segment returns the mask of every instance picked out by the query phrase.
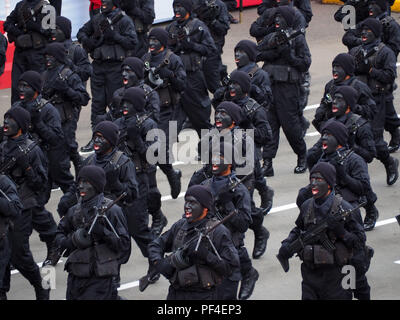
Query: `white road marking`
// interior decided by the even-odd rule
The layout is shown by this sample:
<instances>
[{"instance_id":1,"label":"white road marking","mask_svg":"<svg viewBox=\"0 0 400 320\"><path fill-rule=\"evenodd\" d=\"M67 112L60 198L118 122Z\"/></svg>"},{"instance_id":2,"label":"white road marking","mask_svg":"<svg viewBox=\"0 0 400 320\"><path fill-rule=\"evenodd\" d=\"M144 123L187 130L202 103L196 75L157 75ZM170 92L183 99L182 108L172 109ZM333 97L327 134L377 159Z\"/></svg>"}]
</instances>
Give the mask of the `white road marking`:
<instances>
[{"instance_id":1,"label":"white road marking","mask_svg":"<svg viewBox=\"0 0 400 320\"><path fill-rule=\"evenodd\" d=\"M19 273L19 271L15 269L16 270L13 270L11 271L11 275L14 275ZM43 263L44 262L39 262L41 263L37 263L38 267L41 268ZM63 261L64 260L60 259L57 264L63 263Z\"/></svg>"},{"instance_id":2,"label":"white road marking","mask_svg":"<svg viewBox=\"0 0 400 320\"><path fill-rule=\"evenodd\" d=\"M398 261L394 261L394 263L399 264L400 264L400 260L396 260Z\"/></svg>"}]
</instances>

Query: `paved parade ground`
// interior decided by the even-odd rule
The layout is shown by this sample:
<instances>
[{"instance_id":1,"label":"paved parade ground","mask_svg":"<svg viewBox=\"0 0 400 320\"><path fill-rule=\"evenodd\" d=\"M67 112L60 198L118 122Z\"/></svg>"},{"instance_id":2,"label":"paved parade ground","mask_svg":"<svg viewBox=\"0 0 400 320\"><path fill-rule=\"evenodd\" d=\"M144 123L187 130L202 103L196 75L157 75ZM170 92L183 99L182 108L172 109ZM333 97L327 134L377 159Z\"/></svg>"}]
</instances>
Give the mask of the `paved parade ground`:
<instances>
[{"instance_id":1,"label":"paved parade ground","mask_svg":"<svg viewBox=\"0 0 400 320\"><path fill-rule=\"evenodd\" d=\"M251 299L258 300L282 299L297 300L301 299L301 285L300 260L295 257L290 260L290 269L288 273L284 272L275 256L279 249L280 243L294 226L294 222L299 212L295 204L298 190L308 183L309 173L295 175L293 172L297 159L282 132L280 146L274 164L275 177L268 178L268 185L274 189L275 193L273 208L263 222L271 234L266 252L260 259L252 261L260 276ZM373 247L375 251L367 277L371 288L371 299L400 299L400 227L394 218L400 211L400 180L394 185L389 187L386 183L386 174L383 164L375 159L369 166L372 187L378 197L376 205L381 214L374 230L367 232L367 244ZM324 86L331 78L331 62L337 54L348 51L341 41L344 32L341 24L334 21L333 15L339 6L333 5L324 5L313 1L312 6L314 15L307 32L306 38L312 54L311 74L312 80L308 107L305 112L306 118L311 121L323 93ZM130 300L166 299L169 282L163 277L156 283L150 286L142 294L138 288L138 279L147 273L148 262L141 254L139 249L132 239L132 252L129 262L121 267L121 284L119 295ZM182 192L177 200L171 200L169 186L165 175L159 170L157 174L159 188L163 196L162 209L169 222L166 230L183 215L183 197L192 173L202 165L183 163L178 157L176 165L182 172ZM250 25L257 17L256 8L248 8L243 13L243 20L241 24L232 24L226 39L226 44L224 48L223 62L228 65L228 72L234 70L233 48L242 39L254 39L249 36ZM17 271L13 271L8 299L34 300L35 296L33 287ZM61 259L56 268L56 288L50 292L50 300L65 300L67 274L64 270L65 257ZM82 110L78 126L77 137L79 146L84 146L91 137L90 122L90 104ZM38 234L34 231L30 241L31 247L35 260L39 263L43 261L46 255L46 245L39 241ZM197 144L197 137L193 129L181 132L178 148L189 143L194 148ZM53 213L57 223L59 219L56 209L62 191L54 191L46 208ZM10 90L0 90L1 117L10 106ZM319 135L311 125L306 136L307 149L318 140ZM245 242L251 256L253 248L253 233L250 229L246 234ZM394 105L400 114L400 89L395 91ZM400 23L400 13L392 13L393 17ZM392 155L400 160L400 150ZM258 192L255 192L255 202L259 204Z\"/></svg>"}]
</instances>

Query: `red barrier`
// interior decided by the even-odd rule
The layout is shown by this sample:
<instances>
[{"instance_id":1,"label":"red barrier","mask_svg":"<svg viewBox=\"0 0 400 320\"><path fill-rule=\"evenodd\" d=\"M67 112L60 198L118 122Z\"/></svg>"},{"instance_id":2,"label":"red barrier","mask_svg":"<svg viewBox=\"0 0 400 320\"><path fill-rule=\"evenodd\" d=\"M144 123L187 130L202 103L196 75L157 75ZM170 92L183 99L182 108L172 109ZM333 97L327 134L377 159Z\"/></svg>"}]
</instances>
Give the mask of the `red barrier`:
<instances>
[{"instance_id":1,"label":"red barrier","mask_svg":"<svg viewBox=\"0 0 400 320\"><path fill-rule=\"evenodd\" d=\"M4 72L2 76L0 76L0 89L4 89L12 87L11 86L11 74L13 57L15 48L14 44L10 44L9 43L8 48L6 55L6 61L5 68ZM3 26L3 21L0 21L0 32L4 33Z\"/></svg>"},{"instance_id":2,"label":"red barrier","mask_svg":"<svg viewBox=\"0 0 400 320\"><path fill-rule=\"evenodd\" d=\"M262 3L262 0L243 0L243 7L253 6L258 5ZM239 8L240 2L240 0L237 0L237 8Z\"/></svg>"}]
</instances>

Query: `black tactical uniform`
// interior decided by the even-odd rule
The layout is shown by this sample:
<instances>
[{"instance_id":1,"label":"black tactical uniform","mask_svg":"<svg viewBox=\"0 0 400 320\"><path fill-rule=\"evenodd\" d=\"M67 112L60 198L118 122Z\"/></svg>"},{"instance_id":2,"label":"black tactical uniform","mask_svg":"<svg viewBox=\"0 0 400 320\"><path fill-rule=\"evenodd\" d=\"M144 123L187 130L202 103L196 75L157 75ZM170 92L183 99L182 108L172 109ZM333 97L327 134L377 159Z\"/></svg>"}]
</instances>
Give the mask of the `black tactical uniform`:
<instances>
[{"instance_id":1,"label":"black tactical uniform","mask_svg":"<svg viewBox=\"0 0 400 320\"><path fill-rule=\"evenodd\" d=\"M113 94L122 85L121 66L122 62L125 58L134 54L138 41L134 25L131 19L124 14L121 9L115 8L117 1L109 1L108 6L113 7L105 12L96 15L83 26L78 32L77 37L79 41L90 54L93 59L93 73L91 79L92 100L91 123L93 129L97 122L97 116L102 115L106 113L106 107L111 101ZM92 150L88 144L88 151Z\"/></svg>"},{"instance_id":2,"label":"black tactical uniform","mask_svg":"<svg viewBox=\"0 0 400 320\"><path fill-rule=\"evenodd\" d=\"M321 100L320 105L316 110L313 122L312 123L317 130L320 131L322 124L332 117L332 103L334 94L340 86L352 86L357 92L358 97L355 104L351 110L354 113L360 115L367 120L372 121L377 111L377 108L370 89L367 84L361 81L354 75L355 69L354 57L346 53L341 53L335 57L332 63L333 71L332 71L334 79L331 80L325 85L324 94ZM336 70L337 66L343 69L343 76L339 75L340 71Z\"/></svg>"},{"instance_id":3,"label":"black tactical uniform","mask_svg":"<svg viewBox=\"0 0 400 320\"><path fill-rule=\"evenodd\" d=\"M310 0L294 0L293 4L303 15L307 23L307 25L309 24L311 20L313 15L312 11L311 2ZM262 3L257 7L257 11L259 15L263 14L265 10L276 6L277 4L276 0L262 0ZM285 5L286 1L280 1L279 4L281 5ZM292 3L291 1L288 1L289 4Z\"/></svg>"},{"instance_id":4,"label":"black tactical uniform","mask_svg":"<svg viewBox=\"0 0 400 320\"><path fill-rule=\"evenodd\" d=\"M60 114L62 127L67 146L67 151L70 159L73 163L75 168L75 172L79 171L81 163L81 158L78 152L78 144L76 140L76 133L80 110L82 106L86 106L89 102L90 98L79 75L69 68L66 63L66 53L64 45L60 43L52 43L47 46L45 53L46 55L47 70L42 75L43 82L41 91L44 98L51 102Z\"/></svg>"},{"instance_id":5,"label":"black tactical uniform","mask_svg":"<svg viewBox=\"0 0 400 320\"><path fill-rule=\"evenodd\" d=\"M0 173L0 222L0 300L7 300L6 292L10 289L5 287L8 285L4 281L5 276L9 270L8 266L11 254L11 251L9 241L9 228L10 222L19 220L23 206L19 198L16 185L6 176Z\"/></svg>"},{"instance_id":6,"label":"black tactical uniform","mask_svg":"<svg viewBox=\"0 0 400 320\"><path fill-rule=\"evenodd\" d=\"M182 109L186 115L180 114L178 121L178 133L181 129L184 121L187 116L200 137L201 130L210 128L211 103L208 94L203 71L203 62L205 58L216 51L215 45L207 26L201 21L191 16L192 8L192 4L191 0L174 0L175 21L165 28L169 32L168 47L181 58L185 67L186 75L186 87L181 99L181 105Z\"/></svg>"},{"instance_id":7,"label":"black tactical uniform","mask_svg":"<svg viewBox=\"0 0 400 320\"><path fill-rule=\"evenodd\" d=\"M0 76L3 74L6 61L6 53L8 45L8 42L4 35L0 32Z\"/></svg>"},{"instance_id":8,"label":"black tactical uniform","mask_svg":"<svg viewBox=\"0 0 400 320\"><path fill-rule=\"evenodd\" d=\"M214 41L217 51L210 54L204 62L204 74L208 89L213 94L221 85L221 80L227 76L227 66L222 64L221 58L223 53L223 49L225 42L225 36L227 35L230 25L229 14L225 4L220 0L198 0L194 1L194 12L200 20L204 22L207 26Z\"/></svg>"},{"instance_id":9,"label":"black tactical uniform","mask_svg":"<svg viewBox=\"0 0 400 320\"><path fill-rule=\"evenodd\" d=\"M302 300L327 300L331 299L344 300L351 300L352 296L351 290L344 289L342 285L342 280L344 276L341 269L345 265L356 265L351 259L351 252L356 253L360 248L364 246L366 237L362 227L357 220L357 212L354 212L344 220L339 221L332 217L332 213L336 213L339 207L345 210L349 210L353 208L350 204L332 191L324 196L317 198L312 198L305 201L301 206L299 215L296 221L296 227L292 230L287 238L283 241L279 252L279 256L288 259L294 254L289 250L289 245L299 237L301 233L305 232L325 219L327 219L328 227L325 232L327 239L334 244L335 248L333 252L328 251L320 240L316 239L315 242L306 245L302 251L298 255L303 262L301 265L302 283ZM320 163L312 169L311 174L320 174L332 190L335 183L335 170L330 164Z\"/></svg>"},{"instance_id":10,"label":"black tactical uniform","mask_svg":"<svg viewBox=\"0 0 400 320\"><path fill-rule=\"evenodd\" d=\"M391 157L386 143L383 138L383 134L385 123L387 110L394 110L393 101L393 91L395 78L397 74L396 67L396 59L393 51L384 44L379 38L381 34L382 27L379 21L373 18L368 18L363 23L363 29L362 34L366 39L366 43L351 49L350 52L355 58L356 64L356 74L359 79L367 84L370 88L378 110L372 122L372 127L374 135L377 153L377 158L384 164L387 175L387 184L391 185L395 183L398 177L398 169L399 163L398 159ZM400 126L400 118L399 120L397 126ZM367 40L372 42L367 44ZM366 58L362 55L367 54Z\"/></svg>"},{"instance_id":11,"label":"black tactical uniform","mask_svg":"<svg viewBox=\"0 0 400 320\"><path fill-rule=\"evenodd\" d=\"M28 138L26 133L30 122L30 116L27 111L19 107L14 107L5 113L5 118L3 130L7 136L6 140L0 145L1 157L0 155L1 166L5 173L15 182L18 193L18 197L22 204L20 216L13 223L13 228L10 230L8 239L11 252L10 262L31 284L34 287L37 299L49 299L49 291L42 288L42 280L39 269L34 260L29 247L29 238L32 233L32 228L36 224L32 219L35 215L35 209L40 211L40 204L38 201L38 195L46 190L47 176L47 169L44 156L39 146L33 141ZM6 292L10 290L10 267L8 266L5 274L3 275L1 291ZM52 238L47 240L51 243L54 241L55 234L55 230L53 230ZM52 220L54 226L56 226L54 220Z\"/></svg>"},{"instance_id":12,"label":"black tactical uniform","mask_svg":"<svg viewBox=\"0 0 400 320\"><path fill-rule=\"evenodd\" d=\"M368 1L346 0L345 0L344 5L340 6L338 10L335 12L334 17L335 21L340 22L338 23L343 23L343 19L347 16L348 16L349 12L345 10L346 11L342 12L343 7L349 5L354 7L356 16L355 24L357 24L369 17L368 6Z\"/></svg>"},{"instance_id":13,"label":"black tactical uniform","mask_svg":"<svg viewBox=\"0 0 400 320\"><path fill-rule=\"evenodd\" d=\"M135 26L136 32L138 39L138 44L136 48L135 56L142 57L148 50L148 34L150 27L153 23L155 18L154 4L154 0L119 0L121 8L133 21Z\"/></svg>"},{"instance_id":14,"label":"black tactical uniform","mask_svg":"<svg viewBox=\"0 0 400 320\"><path fill-rule=\"evenodd\" d=\"M9 43L15 43L16 49L14 55L12 70L12 92L11 103L18 101L18 82L21 76L25 71L32 70L40 73L44 71L45 67L44 54L44 50L51 29L46 30L42 29L42 20L45 15L41 13L43 5L47 1L39 0L28 0L18 2L4 24L4 29L8 34Z\"/></svg>"},{"instance_id":15,"label":"black tactical uniform","mask_svg":"<svg viewBox=\"0 0 400 320\"><path fill-rule=\"evenodd\" d=\"M212 210L213 200L210 191L205 187L196 185L188 189L185 196L185 213L182 219L173 224L170 229L152 242L149 246L149 260L157 269L161 273L170 281L170 285L167 300L210 300L221 299L218 293L222 281L228 277L240 277L238 253L233 243L229 230L222 224L218 225L209 235L209 240L203 237L198 246L199 230L204 233L219 222L208 212ZM197 202L201 215L196 217L188 200ZM164 253L173 252L168 258L164 258ZM202 214L207 209L206 215Z\"/></svg>"},{"instance_id":16,"label":"black tactical uniform","mask_svg":"<svg viewBox=\"0 0 400 320\"><path fill-rule=\"evenodd\" d=\"M272 159L275 158L279 143L279 134L281 126L293 150L298 156L297 165L294 170L295 173L304 173L306 170L306 146L303 133L304 133L301 120L303 107L300 102L300 87L302 79L302 73L308 70L311 63L311 56L304 35L299 35L285 44L278 46L276 42L277 32L273 32L265 37L259 46L260 53L258 59L264 61L263 68L270 74L272 85L271 87L274 98L274 105L268 109L268 120L272 129L272 137L267 146L264 146L264 154L266 163L264 172L268 176L273 176ZM294 15L293 9L287 6L277 8L277 14L283 21L278 25L286 24L289 31L292 30Z\"/></svg>"},{"instance_id":17,"label":"black tactical uniform","mask_svg":"<svg viewBox=\"0 0 400 320\"><path fill-rule=\"evenodd\" d=\"M114 278L119 276L120 265L128 260L130 253L131 246L124 213L118 205L113 206L104 213L111 225L102 217L98 218L92 229L90 229L98 212L109 205L112 201L104 196L101 190L105 187L106 180L104 171L97 167L89 166L82 168L79 174L79 178L87 180L96 190L96 195L86 201L82 200L68 210L67 214L60 221L57 232L57 242L61 250L66 250L67 261L64 268L68 273L66 300L116 300L118 296Z\"/></svg>"}]
</instances>

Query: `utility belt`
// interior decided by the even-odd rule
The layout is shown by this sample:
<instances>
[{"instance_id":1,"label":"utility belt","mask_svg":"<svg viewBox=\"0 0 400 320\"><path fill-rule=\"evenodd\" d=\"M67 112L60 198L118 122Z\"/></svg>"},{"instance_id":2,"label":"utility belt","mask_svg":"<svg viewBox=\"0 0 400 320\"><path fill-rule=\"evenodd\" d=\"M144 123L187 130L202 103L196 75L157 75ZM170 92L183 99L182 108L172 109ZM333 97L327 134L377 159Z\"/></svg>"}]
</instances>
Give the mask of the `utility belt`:
<instances>
[{"instance_id":1,"label":"utility belt","mask_svg":"<svg viewBox=\"0 0 400 320\"><path fill-rule=\"evenodd\" d=\"M141 160L140 156L136 153L138 152L134 152L133 155L132 160L135 166L135 169L136 173L146 173L150 166L147 162Z\"/></svg>"},{"instance_id":2,"label":"utility belt","mask_svg":"<svg viewBox=\"0 0 400 320\"><path fill-rule=\"evenodd\" d=\"M46 39L44 36L37 32L32 31L32 32L18 36L15 42L17 48L19 48L25 50L33 48L34 49L40 49L45 47L47 43Z\"/></svg>"},{"instance_id":3,"label":"utility belt","mask_svg":"<svg viewBox=\"0 0 400 320\"><path fill-rule=\"evenodd\" d=\"M341 241L336 241L334 244L336 248L335 250L331 251L328 250L321 245L317 244L313 245L306 245L302 251L299 254L300 259L309 267L313 269L326 266L335 265L343 266L348 264L353 254L352 250L349 250Z\"/></svg>"},{"instance_id":4,"label":"utility belt","mask_svg":"<svg viewBox=\"0 0 400 320\"><path fill-rule=\"evenodd\" d=\"M65 101L60 97L57 95L50 99L50 100L59 113L61 118L61 124L63 124L68 121L75 119L76 109L75 107L71 102Z\"/></svg>"},{"instance_id":5,"label":"utility belt","mask_svg":"<svg viewBox=\"0 0 400 320\"><path fill-rule=\"evenodd\" d=\"M222 281L222 277L213 270L207 266L198 264L200 265L193 265L185 269L180 270L175 272L173 276L170 280L171 285L176 289L185 289L197 288L209 290L220 284Z\"/></svg>"},{"instance_id":6,"label":"utility belt","mask_svg":"<svg viewBox=\"0 0 400 320\"><path fill-rule=\"evenodd\" d=\"M278 65L268 64L263 66L263 69L269 73L272 82L278 82L295 83L299 83L301 82L303 77L301 72L299 72L296 68L286 65Z\"/></svg>"},{"instance_id":7,"label":"utility belt","mask_svg":"<svg viewBox=\"0 0 400 320\"><path fill-rule=\"evenodd\" d=\"M188 72L195 72L203 69L203 58L199 53L195 52L191 51L193 52L181 54L180 57L185 67L185 71Z\"/></svg>"},{"instance_id":8,"label":"utility belt","mask_svg":"<svg viewBox=\"0 0 400 320\"><path fill-rule=\"evenodd\" d=\"M104 44L99 47L95 49L91 55L94 60L110 62L118 62L116 61L122 62L125 58L129 56L129 54L121 45L117 44Z\"/></svg>"},{"instance_id":9,"label":"utility belt","mask_svg":"<svg viewBox=\"0 0 400 320\"><path fill-rule=\"evenodd\" d=\"M97 244L93 247L90 247L83 250L79 249L74 250L69 256L65 266L65 270L77 277L88 278L94 275L97 277L108 277L117 276L119 269L118 254L112 250L105 244Z\"/></svg>"},{"instance_id":10,"label":"utility belt","mask_svg":"<svg viewBox=\"0 0 400 320\"><path fill-rule=\"evenodd\" d=\"M383 84L377 80L366 75L360 75L356 77L358 78L358 79L366 84L367 84L371 91L372 95L388 94L389 93L393 92L393 85L391 84Z\"/></svg>"},{"instance_id":11,"label":"utility belt","mask_svg":"<svg viewBox=\"0 0 400 320\"><path fill-rule=\"evenodd\" d=\"M173 90L170 84L169 84L165 87L164 87L157 89L157 92L159 96L160 102L160 106L163 107L168 107L176 105L178 105L180 101L181 95L177 92Z\"/></svg>"}]
</instances>

